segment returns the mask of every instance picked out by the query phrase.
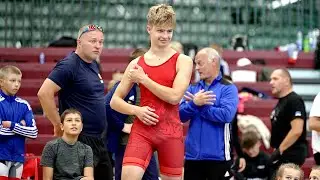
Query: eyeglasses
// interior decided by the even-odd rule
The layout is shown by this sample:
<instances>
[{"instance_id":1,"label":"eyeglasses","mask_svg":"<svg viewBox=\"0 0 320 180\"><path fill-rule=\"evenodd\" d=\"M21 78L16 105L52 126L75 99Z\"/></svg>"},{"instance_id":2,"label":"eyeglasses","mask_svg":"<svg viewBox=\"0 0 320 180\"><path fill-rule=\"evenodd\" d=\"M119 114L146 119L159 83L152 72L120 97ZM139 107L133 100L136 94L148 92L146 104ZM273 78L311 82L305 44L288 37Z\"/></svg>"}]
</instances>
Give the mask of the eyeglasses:
<instances>
[{"instance_id":1,"label":"eyeglasses","mask_svg":"<svg viewBox=\"0 0 320 180\"><path fill-rule=\"evenodd\" d=\"M101 26L90 24L92 25L88 25L83 28L82 31L78 37L78 39L85 33L92 31L98 30L102 32L103 33L104 32L102 27Z\"/></svg>"}]
</instances>

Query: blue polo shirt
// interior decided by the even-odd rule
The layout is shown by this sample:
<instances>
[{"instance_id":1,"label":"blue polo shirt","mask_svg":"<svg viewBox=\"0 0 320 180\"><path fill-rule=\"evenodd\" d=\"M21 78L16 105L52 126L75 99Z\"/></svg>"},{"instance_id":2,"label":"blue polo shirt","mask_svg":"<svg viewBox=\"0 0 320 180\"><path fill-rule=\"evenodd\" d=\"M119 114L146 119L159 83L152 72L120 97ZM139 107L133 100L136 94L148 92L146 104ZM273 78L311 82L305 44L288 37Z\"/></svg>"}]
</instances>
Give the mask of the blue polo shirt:
<instances>
[{"instance_id":1,"label":"blue polo shirt","mask_svg":"<svg viewBox=\"0 0 320 180\"><path fill-rule=\"evenodd\" d=\"M74 108L80 111L83 118L83 122L84 126L82 132L83 134L92 136L101 137L102 133L107 128L106 117L106 112L104 94L104 84L99 71L97 62L88 63L81 59L77 54L73 52L69 55L59 62L57 64L49 75L48 78L57 84L61 89L58 94L59 100L59 109L60 115L65 110L69 108Z\"/></svg>"}]
</instances>

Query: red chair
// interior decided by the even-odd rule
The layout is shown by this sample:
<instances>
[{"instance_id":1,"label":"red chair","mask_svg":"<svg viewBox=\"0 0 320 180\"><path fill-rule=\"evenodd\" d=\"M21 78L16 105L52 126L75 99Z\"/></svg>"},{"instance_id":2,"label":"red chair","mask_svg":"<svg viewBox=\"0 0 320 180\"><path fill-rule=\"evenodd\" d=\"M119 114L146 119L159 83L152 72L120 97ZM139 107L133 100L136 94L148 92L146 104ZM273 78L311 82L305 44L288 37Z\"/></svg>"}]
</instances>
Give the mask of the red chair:
<instances>
[{"instance_id":1,"label":"red chair","mask_svg":"<svg viewBox=\"0 0 320 180\"><path fill-rule=\"evenodd\" d=\"M43 178L39 172L40 168L40 157L33 154L25 154L26 160L24 164L22 176L22 179L26 179L24 180L30 179L39 180Z\"/></svg>"}]
</instances>

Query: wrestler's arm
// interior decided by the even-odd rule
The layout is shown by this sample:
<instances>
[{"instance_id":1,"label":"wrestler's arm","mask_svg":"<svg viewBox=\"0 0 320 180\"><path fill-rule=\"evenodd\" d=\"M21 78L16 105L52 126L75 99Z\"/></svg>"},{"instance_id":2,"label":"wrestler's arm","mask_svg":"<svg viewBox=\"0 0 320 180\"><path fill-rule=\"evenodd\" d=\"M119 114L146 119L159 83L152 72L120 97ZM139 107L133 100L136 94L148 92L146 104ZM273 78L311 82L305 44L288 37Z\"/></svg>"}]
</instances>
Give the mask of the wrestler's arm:
<instances>
[{"instance_id":1,"label":"wrestler's arm","mask_svg":"<svg viewBox=\"0 0 320 180\"><path fill-rule=\"evenodd\" d=\"M139 59L134 59L136 60L131 61L127 67L121 81L118 86L114 93L110 102L110 104L111 108L123 114L131 115L135 115L135 111L138 106L127 103L124 99L128 94L130 90L133 86L133 83L129 80L128 75L129 70L132 68L133 64L137 64L138 60Z\"/></svg>"},{"instance_id":2,"label":"wrestler's arm","mask_svg":"<svg viewBox=\"0 0 320 180\"><path fill-rule=\"evenodd\" d=\"M132 115L134 115L145 124L148 125L155 125L158 121L159 116L153 112L156 110L147 106L139 107L141 106L132 105L124 101L125 96L126 97L130 90L133 86L133 82L130 81L128 75L129 71L137 64L138 58L134 60L128 65L128 66L121 81L112 97L110 104L111 108L123 114Z\"/></svg>"},{"instance_id":3,"label":"wrestler's arm","mask_svg":"<svg viewBox=\"0 0 320 180\"><path fill-rule=\"evenodd\" d=\"M140 82L147 88L155 95L162 100L171 104L175 105L179 104L179 103L185 92L190 82L191 75L192 73L193 63L191 58L185 55L181 54L180 54L177 61L177 72L172 88L161 85L157 83L151 79L147 76ZM158 75L161 76L161 74Z\"/></svg>"}]
</instances>

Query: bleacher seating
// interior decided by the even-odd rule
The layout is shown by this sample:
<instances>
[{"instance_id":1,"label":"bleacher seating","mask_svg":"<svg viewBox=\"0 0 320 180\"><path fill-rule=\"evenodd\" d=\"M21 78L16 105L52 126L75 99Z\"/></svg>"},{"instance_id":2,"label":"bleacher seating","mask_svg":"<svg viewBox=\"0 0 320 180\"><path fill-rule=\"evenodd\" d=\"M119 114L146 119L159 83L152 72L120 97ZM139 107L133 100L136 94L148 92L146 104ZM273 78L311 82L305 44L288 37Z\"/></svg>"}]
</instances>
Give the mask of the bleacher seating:
<instances>
[{"instance_id":1,"label":"bleacher seating","mask_svg":"<svg viewBox=\"0 0 320 180\"><path fill-rule=\"evenodd\" d=\"M41 85L45 78L47 78L52 69L55 67L56 63L54 62L48 62L44 64L34 63L35 62L27 63L18 63L14 62L14 63L7 62L5 63L1 63L1 66L10 65L14 65L18 67L22 72L24 81L27 80L31 79L36 80L35 82L41 81ZM102 74L103 79L109 80L112 76L112 73L117 70L124 72L124 71L128 64L128 62L112 62L110 63L103 63L101 64Z\"/></svg>"},{"instance_id":2,"label":"bleacher seating","mask_svg":"<svg viewBox=\"0 0 320 180\"><path fill-rule=\"evenodd\" d=\"M310 179L307 177L309 177L311 170L312 167L316 165L313 157L308 157L310 158L306 158L304 163L301 168L302 168L303 172L304 170L304 175L305 179Z\"/></svg>"},{"instance_id":3,"label":"bleacher seating","mask_svg":"<svg viewBox=\"0 0 320 180\"><path fill-rule=\"evenodd\" d=\"M256 100L248 101L244 103L244 113L242 114L249 114L254 115L260 117L270 117L272 109L274 108L277 102L277 100L273 99L269 99L267 100Z\"/></svg>"},{"instance_id":4,"label":"bleacher seating","mask_svg":"<svg viewBox=\"0 0 320 180\"><path fill-rule=\"evenodd\" d=\"M44 53L45 57L45 62L57 62L66 56L73 51L74 51L74 49L66 48L19 48L21 49L13 48L0 48L0 62L9 62L32 63L38 63L39 61L39 57L41 53ZM102 63L103 62L123 62L127 63L129 59L129 55L132 51L132 49L118 49L114 48L116 49L104 49L100 57Z\"/></svg>"},{"instance_id":5,"label":"bleacher seating","mask_svg":"<svg viewBox=\"0 0 320 180\"><path fill-rule=\"evenodd\" d=\"M314 66L314 57L313 53L307 53L299 52L297 61L295 65L290 65L288 64L288 60L289 58L287 53L286 52L266 51L247 51L239 52L227 50L226 49L223 53L222 57L230 64L228 65L236 65L237 60L240 58L245 57L251 60L263 60L266 62L266 66L271 67L279 67L300 68L313 68Z\"/></svg>"},{"instance_id":6,"label":"bleacher seating","mask_svg":"<svg viewBox=\"0 0 320 180\"><path fill-rule=\"evenodd\" d=\"M23 74L23 78L21 88L18 94L21 97L27 100L36 113L42 112L42 110L37 95L38 90L43 82L57 62L73 50L72 49L52 48L24 48L20 49L6 48L0 48L0 66L11 64L15 65L20 68ZM275 68L280 67L292 67L287 64L287 53L282 53L265 51L247 52L242 52L224 51L223 58L229 62L231 70L244 69L253 70L260 73L263 66L235 67L236 60L242 57L247 57L252 60L257 59L263 59L266 61L267 67ZM109 50L105 49L101 57L102 76L106 85L111 78L112 73L116 70L124 71L128 63L128 56L132 49L119 49ZM28 139L26 143L26 151L40 156L45 143L55 138L53 135L53 127L51 123L47 118L40 114L36 114L35 117L39 131L39 137L35 140ZM273 99L268 99L266 100L252 100L244 102L244 109L243 114L249 114L257 116L264 122L269 129L271 129L270 115L273 107L277 104L277 100ZM264 93L271 96L271 87L269 82L260 82L252 83L236 82L235 84L240 91L243 87L248 87ZM313 58L312 54L300 53L297 64L293 67L300 68L308 68L313 67ZM311 138L308 136L308 151L310 156L306 161L303 167L305 172L309 172L308 168L314 164L311 146ZM39 54L44 51L46 62L43 64L39 64ZM188 122L184 124L184 136L188 132ZM58 102L56 97L56 103Z\"/></svg>"},{"instance_id":7,"label":"bleacher seating","mask_svg":"<svg viewBox=\"0 0 320 180\"><path fill-rule=\"evenodd\" d=\"M26 142L26 152L28 153L32 153L36 155L41 155L42 151L44 147L47 142L52 140L56 138L51 134L39 134L37 138L38 139L32 140L34 139L27 139Z\"/></svg>"},{"instance_id":8,"label":"bleacher seating","mask_svg":"<svg viewBox=\"0 0 320 180\"><path fill-rule=\"evenodd\" d=\"M271 92L271 84L270 86L269 82L254 82L256 83L248 82L235 82L235 84L237 87L239 91L243 88L249 88L253 90L255 90L266 94L267 95L271 96L272 95Z\"/></svg>"},{"instance_id":9,"label":"bleacher seating","mask_svg":"<svg viewBox=\"0 0 320 180\"><path fill-rule=\"evenodd\" d=\"M52 135L53 133L53 126L49 120L43 115L35 115L36 125L37 123L38 133L41 134L45 134Z\"/></svg>"},{"instance_id":10,"label":"bleacher seating","mask_svg":"<svg viewBox=\"0 0 320 180\"><path fill-rule=\"evenodd\" d=\"M287 53L282 52L270 51L246 51L240 52L225 50L222 56L230 65L235 65L238 59L243 57L247 57L251 60L263 59L266 63L267 66L272 67L310 68L315 67L313 62L314 58L313 53L299 53L298 59L296 65L288 65L288 57ZM45 61L50 63L57 62L75 49L67 48L22 48L18 49L14 48L0 48L0 62L24 62L31 63L29 62L38 63L39 61L39 55L43 52L45 56ZM104 49L102 53L100 58L102 63L109 63L113 62L118 63L127 63L129 59L129 55L132 51L132 49Z\"/></svg>"}]
</instances>

